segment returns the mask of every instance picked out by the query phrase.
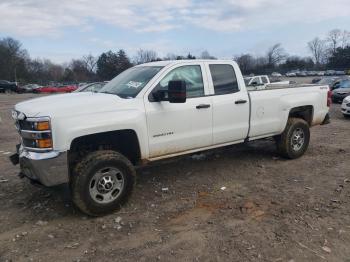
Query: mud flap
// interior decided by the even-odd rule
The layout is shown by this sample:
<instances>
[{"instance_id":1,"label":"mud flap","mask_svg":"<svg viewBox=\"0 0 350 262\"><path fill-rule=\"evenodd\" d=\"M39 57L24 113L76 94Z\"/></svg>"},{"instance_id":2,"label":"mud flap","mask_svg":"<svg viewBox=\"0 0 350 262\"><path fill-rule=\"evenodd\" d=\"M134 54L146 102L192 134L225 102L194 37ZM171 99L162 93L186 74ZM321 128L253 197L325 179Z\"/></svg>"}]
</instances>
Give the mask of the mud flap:
<instances>
[{"instance_id":1,"label":"mud flap","mask_svg":"<svg viewBox=\"0 0 350 262\"><path fill-rule=\"evenodd\" d=\"M330 123L330 116L328 112L325 117L325 118L321 124L321 125L325 125Z\"/></svg>"}]
</instances>

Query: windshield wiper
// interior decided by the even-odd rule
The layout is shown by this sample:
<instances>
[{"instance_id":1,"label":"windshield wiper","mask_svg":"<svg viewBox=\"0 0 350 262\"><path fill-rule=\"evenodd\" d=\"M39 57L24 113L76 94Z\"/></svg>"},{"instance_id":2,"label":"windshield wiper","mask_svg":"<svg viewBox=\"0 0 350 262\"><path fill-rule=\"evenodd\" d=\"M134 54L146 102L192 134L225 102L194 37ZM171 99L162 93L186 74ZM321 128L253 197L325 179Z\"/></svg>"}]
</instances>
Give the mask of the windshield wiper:
<instances>
[{"instance_id":1,"label":"windshield wiper","mask_svg":"<svg viewBox=\"0 0 350 262\"><path fill-rule=\"evenodd\" d=\"M108 94L117 95L119 98L120 96L115 93L106 91L101 91L97 93L103 93Z\"/></svg>"}]
</instances>

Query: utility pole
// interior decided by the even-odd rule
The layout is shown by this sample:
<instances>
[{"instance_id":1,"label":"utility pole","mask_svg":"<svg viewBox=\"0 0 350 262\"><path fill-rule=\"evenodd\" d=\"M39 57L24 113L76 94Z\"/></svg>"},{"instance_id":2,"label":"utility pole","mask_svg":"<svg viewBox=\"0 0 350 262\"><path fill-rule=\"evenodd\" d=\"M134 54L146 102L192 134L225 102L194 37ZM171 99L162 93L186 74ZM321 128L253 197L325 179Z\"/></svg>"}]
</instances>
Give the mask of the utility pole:
<instances>
[{"instance_id":1,"label":"utility pole","mask_svg":"<svg viewBox=\"0 0 350 262\"><path fill-rule=\"evenodd\" d=\"M17 75L16 66L14 69L14 72L15 82L17 86Z\"/></svg>"}]
</instances>

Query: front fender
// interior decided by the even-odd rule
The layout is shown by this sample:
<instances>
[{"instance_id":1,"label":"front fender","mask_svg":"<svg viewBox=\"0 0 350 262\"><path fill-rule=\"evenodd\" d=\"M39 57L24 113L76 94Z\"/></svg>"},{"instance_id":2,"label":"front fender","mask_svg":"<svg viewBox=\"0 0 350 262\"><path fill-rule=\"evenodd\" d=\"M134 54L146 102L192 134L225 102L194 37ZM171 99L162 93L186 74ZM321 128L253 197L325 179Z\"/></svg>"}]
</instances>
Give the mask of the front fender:
<instances>
[{"instance_id":1,"label":"front fender","mask_svg":"<svg viewBox=\"0 0 350 262\"><path fill-rule=\"evenodd\" d=\"M119 110L116 112L112 112L94 113L86 115L78 115L61 118L52 119L53 139L53 144L54 150L62 152L70 149L71 144L74 139L83 136L105 132L129 129L135 131L139 141L141 157L143 158L148 156L148 139L145 113L137 110Z\"/></svg>"}]
</instances>

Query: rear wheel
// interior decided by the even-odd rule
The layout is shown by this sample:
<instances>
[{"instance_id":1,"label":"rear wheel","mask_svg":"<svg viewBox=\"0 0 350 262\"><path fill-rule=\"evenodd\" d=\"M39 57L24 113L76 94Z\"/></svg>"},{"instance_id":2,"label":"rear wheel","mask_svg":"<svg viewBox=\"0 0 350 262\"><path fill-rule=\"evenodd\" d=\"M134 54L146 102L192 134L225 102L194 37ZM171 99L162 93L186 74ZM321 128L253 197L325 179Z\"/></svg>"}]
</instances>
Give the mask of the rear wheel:
<instances>
[{"instance_id":1,"label":"rear wheel","mask_svg":"<svg viewBox=\"0 0 350 262\"><path fill-rule=\"evenodd\" d=\"M310 139L310 132L308 123L304 120L299 118L289 118L287 124L286 128L282 134L276 137L276 143L278 152L284 157L291 159L294 159L300 157L304 154L308 147Z\"/></svg>"},{"instance_id":2,"label":"rear wheel","mask_svg":"<svg viewBox=\"0 0 350 262\"><path fill-rule=\"evenodd\" d=\"M72 179L71 186L72 196L74 204L83 212L92 216L100 216L118 210L121 206L127 200L131 193L135 182L135 170L131 162L126 157L115 151L104 150L90 153L76 165Z\"/></svg>"},{"instance_id":3,"label":"rear wheel","mask_svg":"<svg viewBox=\"0 0 350 262\"><path fill-rule=\"evenodd\" d=\"M346 118L350 118L350 115L346 114L344 114L342 115Z\"/></svg>"}]
</instances>

